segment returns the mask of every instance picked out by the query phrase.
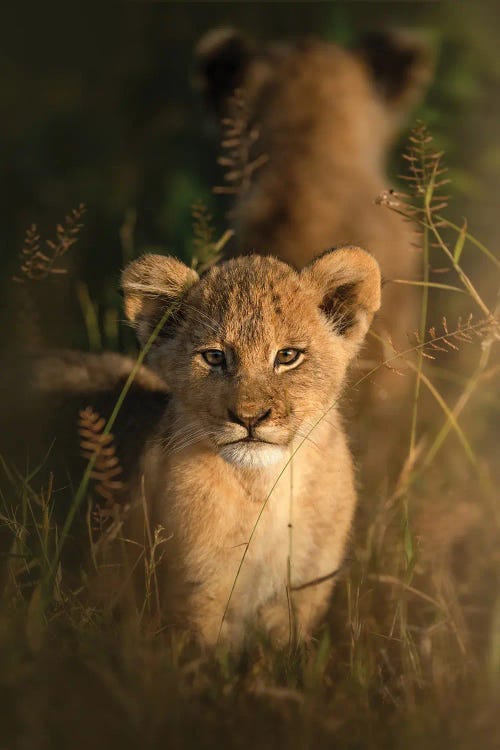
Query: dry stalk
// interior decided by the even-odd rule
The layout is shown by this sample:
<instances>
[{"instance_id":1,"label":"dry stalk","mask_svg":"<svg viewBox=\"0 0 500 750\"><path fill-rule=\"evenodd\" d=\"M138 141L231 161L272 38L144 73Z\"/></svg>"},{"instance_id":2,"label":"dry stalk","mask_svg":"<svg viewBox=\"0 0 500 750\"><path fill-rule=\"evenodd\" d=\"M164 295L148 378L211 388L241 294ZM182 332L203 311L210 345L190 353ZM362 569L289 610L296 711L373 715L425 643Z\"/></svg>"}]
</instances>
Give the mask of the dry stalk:
<instances>
[{"instance_id":1,"label":"dry stalk","mask_svg":"<svg viewBox=\"0 0 500 750\"><path fill-rule=\"evenodd\" d=\"M18 273L13 278L16 282L37 281L42 280L51 275L65 274L67 270L58 265L60 260L77 241L83 227L82 218L86 211L85 206L82 202L77 208L72 210L65 218L63 223L56 226L56 236L54 240L45 240L46 250L42 250L41 238L36 225L32 225L26 232L24 244L20 254L20 265Z\"/></svg>"},{"instance_id":2,"label":"dry stalk","mask_svg":"<svg viewBox=\"0 0 500 750\"><path fill-rule=\"evenodd\" d=\"M229 115L221 121L223 133L221 144L223 153L218 159L218 163L227 170L224 176L225 185L213 187L213 193L233 195L240 197L249 189L254 172L269 160L265 153L254 157L253 152L260 135L259 128L250 121L250 110L246 101L245 92L241 89L236 89L229 103Z\"/></svg>"},{"instance_id":3,"label":"dry stalk","mask_svg":"<svg viewBox=\"0 0 500 750\"><path fill-rule=\"evenodd\" d=\"M90 476L95 482L95 488L98 494L105 499L107 506L111 506L125 488L124 484L119 478L123 471L115 447L113 434L103 432L107 422L90 406L79 411L79 425L80 445L82 456L88 460L94 459L94 464Z\"/></svg>"},{"instance_id":4,"label":"dry stalk","mask_svg":"<svg viewBox=\"0 0 500 750\"><path fill-rule=\"evenodd\" d=\"M213 217L209 212L205 204L201 202L196 202L191 206L194 255L192 262L192 266L195 270L202 271L220 259L220 250L218 250L215 235L216 231L213 222Z\"/></svg>"},{"instance_id":5,"label":"dry stalk","mask_svg":"<svg viewBox=\"0 0 500 750\"><path fill-rule=\"evenodd\" d=\"M205 204L201 202L197 202L192 205L193 233L193 240L194 252L191 264L196 271L201 273L220 260L224 248L227 243L234 234L233 230L226 230L219 239L216 239L216 231L213 221L213 217L209 212Z\"/></svg>"}]
</instances>

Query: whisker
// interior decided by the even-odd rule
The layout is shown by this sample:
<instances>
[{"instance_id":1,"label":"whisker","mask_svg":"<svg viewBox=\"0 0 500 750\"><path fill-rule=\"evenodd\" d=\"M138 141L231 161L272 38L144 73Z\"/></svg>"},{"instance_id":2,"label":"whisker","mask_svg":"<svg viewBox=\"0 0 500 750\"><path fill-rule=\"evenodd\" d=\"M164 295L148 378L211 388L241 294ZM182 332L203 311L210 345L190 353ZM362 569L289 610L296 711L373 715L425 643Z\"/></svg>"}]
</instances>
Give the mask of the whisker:
<instances>
[{"instance_id":1,"label":"whisker","mask_svg":"<svg viewBox=\"0 0 500 750\"><path fill-rule=\"evenodd\" d=\"M206 429L203 425L189 423L184 425L170 435L167 442L172 442L176 440L182 439L186 439L191 436L201 431L205 431Z\"/></svg>"},{"instance_id":2,"label":"whisker","mask_svg":"<svg viewBox=\"0 0 500 750\"><path fill-rule=\"evenodd\" d=\"M213 332L217 335L219 335L221 330L221 326L219 322L204 312L192 305L186 304L185 308L189 310L194 318L197 318L199 323L207 328Z\"/></svg>"},{"instance_id":3,"label":"whisker","mask_svg":"<svg viewBox=\"0 0 500 750\"><path fill-rule=\"evenodd\" d=\"M194 425L189 423L182 426L177 430L173 432L163 440L161 444L164 451L167 451L171 446L176 444L176 441L189 439L188 438L192 435L203 429L200 425Z\"/></svg>"},{"instance_id":4,"label":"whisker","mask_svg":"<svg viewBox=\"0 0 500 750\"><path fill-rule=\"evenodd\" d=\"M177 453L182 450L201 441L203 437L204 438L209 437L209 433L203 430L198 433L193 435L176 445L172 448L171 453Z\"/></svg>"},{"instance_id":5,"label":"whisker","mask_svg":"<svg viewBox=\"0 0 500 750\"><path fill-rule=\"evenodd\" d=\"M294 410L294 416L300 417L302 425L311 428L318 426L321 424L325 423L332 427L339 427L336 425L327 418L326 415L322 416L321 415L314 419L312 419L309 417L304 417L303 414L305 413L298 410Z\"/></svg>"},{"instance_id":6,"label":"whisker","mask_svg":"<svg viewBox=\"0 0 500 750\"><path fill-rule=\"evenodd\" d=\"M321 448L320 447L308 434L304 433L301 433L298 429L295 434L299 436L299 437L310 442L313 446L315 448L321 453L325 450Z\"/></svg>"}]
</instances>

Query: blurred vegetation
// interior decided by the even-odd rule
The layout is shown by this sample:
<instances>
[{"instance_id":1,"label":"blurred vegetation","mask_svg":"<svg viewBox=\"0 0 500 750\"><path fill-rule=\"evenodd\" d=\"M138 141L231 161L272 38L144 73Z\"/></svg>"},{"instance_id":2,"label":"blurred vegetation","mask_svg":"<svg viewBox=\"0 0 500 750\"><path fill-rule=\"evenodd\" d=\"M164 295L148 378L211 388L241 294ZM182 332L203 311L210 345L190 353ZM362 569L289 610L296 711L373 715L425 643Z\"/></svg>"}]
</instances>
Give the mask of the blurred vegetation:
<instances>
[{"instance_id":1,"label":"blurred vegetation","mask_svg":"<svg viewBox=\"0 0 500 750\"><path fill-rule=\"evenodd\" d=\"M51 309L44 312L44 337L50 345L84 346L88 344L80 308L82 293L97 301L102 324L107 311L121 308L116 291L117 274L130 254L154 248L185 258L191 256L191 204L201 199L214 214L222 230L227 203L210 192L221 178L216 164L217 127L206 115L192 83L192 50L200 35L217 25L236 25L259 38L295 38L306 33L349 45L367 28L402 26L423 29L437 50L439 60L436 80L419 114L430 126L439 146L445 147L458 199L455 205L456 219L466 212L476 233L491 244L490 223L494 217L492 187L500 172L500 146L495 136L495 105L493 95L500 73L494 30L494 4L482 3L480 15L474 3L436 2L204 3L129 3L35 6L27 13L10 7L2 10L0 58L0 84L2 92L0 187L4 219L0 228L0 290L5 301L12 297L11 281L26 228L35 221L47 237L60 219L83 201L87 207L85 230L77 250L70 255L75 273L53 280L57 291L50 290ZM73 279L83 278L88 288L77 295ZM399 171L398 150L392 161L393 180ZM4 304L4 317L12 327L12 308ZM117 346L117 336L111 331L107 346ZM126 241L119 232L125 223Z\"/></svg>"},{"instance_id":2,"label":"blurred vegetation","mask_svg":"<svg viewBox=\"0 0 500 750\"><path fill-rule=\"evenodd\" d=\"M337 589L331 637L328 627L312 650L285 656L262 645L257 663L244 665L201 655L182 642L164 643L133 627L121 628L104 613L84 606L71 590L60 596L58 580L48 622L41 618L37 585L59 533L50 511L61 499L51 484L39 495L30 486L32 477L16 477L23 523L1 510L16 541L3 594L11 609L0 608L0 730L18 748L89 747L333 747L455 748L495 747L500 656L498 534L492 488L498 471L495 449L499 401L491 384L498 365L486 366L487 346L466 344L425 365L425 372L441 387L456 418L475 395L466 415L466 435L475 452L471 459L457 441L458 429L441 406L420 446L430 461L403 466L399 486L363 491L362 505L368 517L354 539L351 569ZM2 345L9 350L42 337L44 344L96 350L132 348L133 336L120 324L121 302L116 288L119 269L136 253L155 248L189 259L193 251L192 204L203 200L223 234L227 204L212 194L211 186L220 183L217 127L208 119L192 83L192 48L203 33L216 25L233 24L260 38L292 38L309 34L350 45L363 30L395 25L423 29L437 49L438 65L435 82L417 116L427 122L451 170L453 199L446 215L460 227L466 214L470 231L495 253L498 238L495 189L500 173L500 143L496 132L500 105L495 96L500 76L494 3L436 2L374 2L268 3L127 3L45 6L1 9L0 82L2 93L0 188L4 219L0 227L0 276ZM41 239L57 237L56 225L83 202L86 208L77 242L63 258L69 274L53 274L36 287L36 300L23 298L24 286L13 283L26 230L36 222ZM428 510L442 513L443 540L429 533L430 551L408 545L407 502L425 528ZM489 302L497 280L485 256L466 247L460 261ZM443 311L455 316L455 299L434 289L427 323L439 325ZM41 331L29 332L20 302L38 305ZM391 179L398 181L401 144L391 158ZM464 652L462 632L470 636ZM477 528L470 536L460 526ZM7 493L1 506L12 507Z\"/></svg>"}]
</instances>

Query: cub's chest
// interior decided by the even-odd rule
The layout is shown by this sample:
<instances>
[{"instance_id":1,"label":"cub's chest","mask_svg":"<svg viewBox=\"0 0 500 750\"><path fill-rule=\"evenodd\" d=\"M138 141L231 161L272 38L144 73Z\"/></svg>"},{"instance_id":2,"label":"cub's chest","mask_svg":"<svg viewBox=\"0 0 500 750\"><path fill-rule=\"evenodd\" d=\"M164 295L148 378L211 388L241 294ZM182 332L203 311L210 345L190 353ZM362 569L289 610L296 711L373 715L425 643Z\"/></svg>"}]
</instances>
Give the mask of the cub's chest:
<instances>
[{"instance_id":1,"label":"cub's chest","mask_svg":"<svg viewBox=\"0 0 500 750\"><path fill-rule=\"evenodd\" d=\"M239 610L243 616L251 616L259 606L275 596L286 595L287 567L290 546L289 523L289 504L281 497L269 497L263 509L255 503L255 520L249 525L247 537L248 547L244 544L238 548L236 574L244 554L243 563L240 568L233 595L232 607Z\"/></svg>"},{"instance_id":2,"label":"cub's chest","mask_svg":"<svg viewBox=\"0 0 500 750\"><path fill-rule=\"evenodd\" d=\"M250 562L270 569L276 566L280 567L285 563L287 558L290 538L291 512L289 497L278 496L271 497L265 501L265 507L257 510L254 530L251 542L248 548L247 556Z\"/></svg>"},{"instance_id":3,"label":"cub's chest","mask_svg":"<svg viewBox=\"0 0 500 750\"><path fill-rule=\"evenodd\" d=\"M229 615L251 617L258 607L266 601L277 596L286 597L288 562L289 557L308 557L309 524L301 509L305 489L296 472L292 483L289 469L283 470L277 482L275 478L280 472L279 466L271 476L247 483L222 463L207 459L205 465L201 456L197 457L197 472L192 471L192 461L182 461L183 455L163 475L167 481L160 483L169 490L161 492L161 521L163 526L171 531L173 538L168 550L180 561L187 577L194 580L204 580L210 591L219 589L225 602L232 590ZM205 481L199 481L201 472Z\"/></svg>"}]
</instances>

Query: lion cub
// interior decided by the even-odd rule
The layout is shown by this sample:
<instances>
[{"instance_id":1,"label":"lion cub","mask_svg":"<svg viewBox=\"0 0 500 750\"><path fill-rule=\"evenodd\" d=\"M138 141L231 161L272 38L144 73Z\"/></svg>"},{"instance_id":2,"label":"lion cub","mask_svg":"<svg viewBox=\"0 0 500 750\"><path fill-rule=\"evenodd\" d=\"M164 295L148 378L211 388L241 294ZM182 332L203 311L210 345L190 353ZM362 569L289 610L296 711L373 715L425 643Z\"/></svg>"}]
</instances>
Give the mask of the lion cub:
<instances>
[{"instance_id":1,"label":"lion cub","mask_svg":"<svg viewBox=\"0 0 500 750\"><path fill-rule=\"evenodd\" d=\"M122 280L126 313L136 328L140 343L144 345L168 308L175 308L150 350L149 364L168 384L170 399L155 435L143 452L135 496L141 499L130 519L129 537L142 543L144 538L143 508L147 508L149 526L164 528L158 584L160 605L164 622L189 628L202 643L213 646L219 639L238 647L249 627L264 628L277 643L286 643L292 634L307 639L327 607L335 573L341 564L356 502L353 467L337 405L348 365L355 355L380 304L380 271L374 258L359 248L351 246L329 251L299 272L276 258L252 255L217 264L201 275L171 257L146 255L125 269Z\"/></svg>"}]
</instances>

